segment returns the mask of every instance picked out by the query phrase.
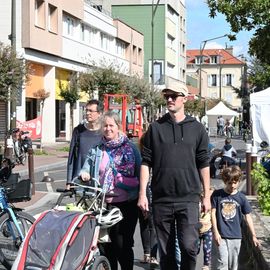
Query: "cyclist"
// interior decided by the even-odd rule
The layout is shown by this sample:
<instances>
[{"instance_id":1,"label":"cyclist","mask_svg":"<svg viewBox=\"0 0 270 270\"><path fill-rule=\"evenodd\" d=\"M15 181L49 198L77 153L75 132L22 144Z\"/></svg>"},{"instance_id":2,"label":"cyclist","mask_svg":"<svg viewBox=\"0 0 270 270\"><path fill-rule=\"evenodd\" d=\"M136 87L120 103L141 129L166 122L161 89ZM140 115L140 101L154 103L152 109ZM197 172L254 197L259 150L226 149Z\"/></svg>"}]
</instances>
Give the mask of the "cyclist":
<instances>
[{"instance_id":1,"label":"cyclist","mask_svg":"<svg viewBox=\"0 0 270 270\"><path fill-rule=\"evenodd\" d=\"M222 157L219 165L221 169L224 166L228 167L226 166L236 165L235 157L237 156L237 152L233 146L231 144L231 140L230 138L226 138L225 140L225 144L223 148L222 147L221 155Z\"/></svg>"}]
</instances>

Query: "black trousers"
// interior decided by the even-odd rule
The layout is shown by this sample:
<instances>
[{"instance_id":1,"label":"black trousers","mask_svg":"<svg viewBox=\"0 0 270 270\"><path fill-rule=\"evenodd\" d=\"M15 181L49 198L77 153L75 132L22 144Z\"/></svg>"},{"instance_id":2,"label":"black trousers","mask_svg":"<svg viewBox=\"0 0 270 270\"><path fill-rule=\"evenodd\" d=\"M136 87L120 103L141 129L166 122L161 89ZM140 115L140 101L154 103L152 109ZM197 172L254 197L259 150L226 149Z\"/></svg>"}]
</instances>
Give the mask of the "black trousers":
<instances>
[{"instance_id":1,"label":"black trousers","mask_svg":"<svg viewBox=\"0 0 270 270\"><path fill-rule=\"evenodd\" d=\"M155 230L153 222L152 210L149 211L147 218L145 218L141 210L139 210L139 217L140 231L144 254L150 254L151 257L157 257L157 242Z\"/></svg>"},{"instance_id":2,"label":"black trousers","mask_svg":"<svg viewBox=\"0 0 270 270\"><path fill-rule=\"evenodd\" d=\"M109 235L111 239L111 243L105 244L104 247L105 254L109 261L111 265L112 270L118 270L118 261L121 267L121 270L133 270L134 256L133 248L134 244L134 240L133 237L135 230L138 218L138 213L137 200L133 200L133 201L117 203L109 204L112 206L117 206L121 211L123 215L123 219L118 223L112 227L110 229Z\"/></svg>"},{"instance_id":3,"label":"black trousers","mask_svg":"<svg viewBox=\"0 0 270 270\"><path fill-rule=\"evenodd\" d=\"M153 215L160 252L160 270L178 270L175 258L175 237L176 233L175 230L177 230L177 235L181 252L181 269L186 270L195 270L198 247L197 245L199 237L199 207L198 203L188 202L182 203L165 203L153 204Z\"/></svg>"}]
</instances>

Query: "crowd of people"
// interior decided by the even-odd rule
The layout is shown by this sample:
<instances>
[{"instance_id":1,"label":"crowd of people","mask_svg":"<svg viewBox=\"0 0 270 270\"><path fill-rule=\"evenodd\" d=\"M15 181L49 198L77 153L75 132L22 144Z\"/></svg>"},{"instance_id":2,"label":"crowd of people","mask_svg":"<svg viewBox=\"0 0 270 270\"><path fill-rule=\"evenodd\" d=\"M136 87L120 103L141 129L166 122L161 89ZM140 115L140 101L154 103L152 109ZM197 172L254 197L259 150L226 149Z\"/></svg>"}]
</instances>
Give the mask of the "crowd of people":
<instances>
[{"instance_id":1,"label":"crowd of people","mask_svg":"<svg viewBox=\"0 0 270 270\"><path fill-rule=\"evenodd\" d=\"M185 114L184 104L187 100L188 88L171 83L161 92L167 104L168 112L150 125L141 139L139 148L122 131L119 115L113 111L103 112L103 107L100 101L94 100L89 101L85 106L86 121L75 128L72 137L68 162L67 190L69 189L74 177L80 176L83 181L98 181L106 192L118 195L106 198L108 210L117 207L122 211L123 219L109 230L111 242L103 245L101 251L109 260L112 270L118 270L118 263L122 270L133 270L134 254L133 250L135 227L139 220L143 253L142 263L148 263L163 270L195 270L197 255L203 241L204 263L203 269L210 269L211 264L216 269L237 269L237 258L239 253L242 235L240 226L243 214L252 233L254 245L259 245L250 216L251 209L247 200L243 194L237 190L241 176L241 171L238 166L231 164L222 171L222 178L225 185L224 189L214 190L210 187L209 152L209 138L203 125L194 118ZM228 156L233 151L229 139L224 147L224 157ZM227 121L219 117L219 132L223 131ZM212 243L216 255L211 257Z\"/></svg>"}]
</instances>

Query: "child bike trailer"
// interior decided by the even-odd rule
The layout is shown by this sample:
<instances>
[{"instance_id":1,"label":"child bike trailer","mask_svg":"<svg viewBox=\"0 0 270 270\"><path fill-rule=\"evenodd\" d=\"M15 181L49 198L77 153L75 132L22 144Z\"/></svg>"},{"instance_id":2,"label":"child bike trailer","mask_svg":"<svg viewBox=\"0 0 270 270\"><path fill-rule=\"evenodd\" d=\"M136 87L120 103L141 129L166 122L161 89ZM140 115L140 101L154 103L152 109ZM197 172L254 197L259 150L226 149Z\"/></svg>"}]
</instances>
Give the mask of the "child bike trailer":
<instances>
[{"instance_id":1,"label":"child bike trailer","mask_svg":"<svg viewBox=\"0 0 270 270\"><path fill-rule=\"evenodd\" d=\"M89 212L73 212L54 210L48 210L41 214L41 215L32 226L25 238L23 243L20 248L18 255L12 267L12 270L81 270L100 269L109 270L111 269L107 258L99 255L97 244L97 240L100 229L96 218Z\"/></svg>"}]
</instances>

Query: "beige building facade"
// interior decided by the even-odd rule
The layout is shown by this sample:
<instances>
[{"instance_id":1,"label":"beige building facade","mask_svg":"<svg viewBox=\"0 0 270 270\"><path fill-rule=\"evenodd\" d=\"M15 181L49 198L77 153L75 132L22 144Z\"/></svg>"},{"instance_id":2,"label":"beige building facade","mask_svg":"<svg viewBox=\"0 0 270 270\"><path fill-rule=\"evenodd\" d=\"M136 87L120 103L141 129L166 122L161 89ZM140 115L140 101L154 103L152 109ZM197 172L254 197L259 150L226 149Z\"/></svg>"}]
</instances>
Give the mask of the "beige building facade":
<instances>
[{"instance_id":1,"label":"beige building facade","mask_svg":"<svg viewBox=\"0 0 270 270\"><path fill-rule=\"evenodd\" d=\"M44 143L54 142L56 138L64 134L67 140L70 138L69 128L70 124L69 105L65 103L59 95L59 82L67 83L72 72L82 72L93 65L99 66L113 63L120 68L120 72L127 75L143 76L144 37L140 32L117 19L113 20L109 13L102 11L90 1L84 0L22 0L16 2L16 46L18 54L31 66L30 80L27 84L23 85L20 106L17 106L17 120L24 121L33 119L41 114L41 103L34 95L38 90L43 89L50 94L44 103L42 116L43 120L43 130L42 139ZM11 25L11 0L1 0L0 19L1 23L0 40L5 43L9 43L8 37ZM77 103L74 112L74 121L76 126L82 119L84 105L89 97L83 96Z\"/></svg>"}]
</instances>

